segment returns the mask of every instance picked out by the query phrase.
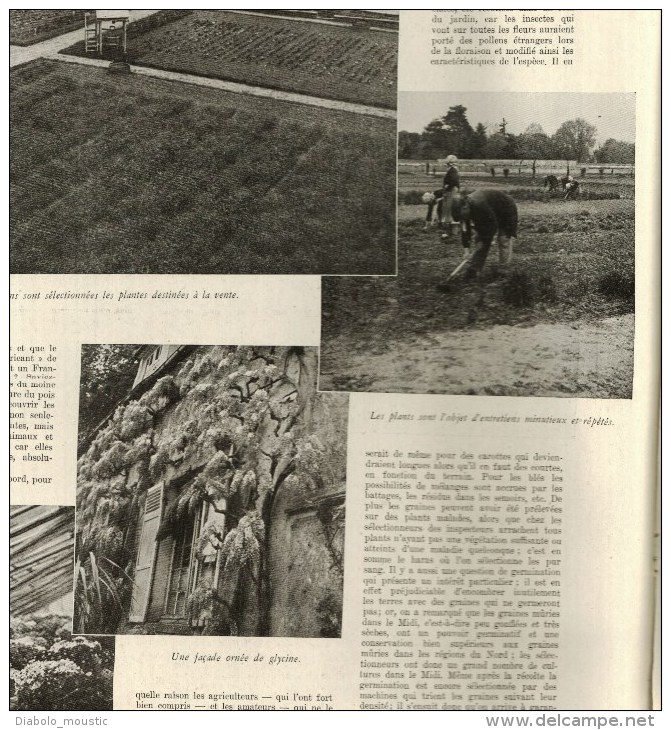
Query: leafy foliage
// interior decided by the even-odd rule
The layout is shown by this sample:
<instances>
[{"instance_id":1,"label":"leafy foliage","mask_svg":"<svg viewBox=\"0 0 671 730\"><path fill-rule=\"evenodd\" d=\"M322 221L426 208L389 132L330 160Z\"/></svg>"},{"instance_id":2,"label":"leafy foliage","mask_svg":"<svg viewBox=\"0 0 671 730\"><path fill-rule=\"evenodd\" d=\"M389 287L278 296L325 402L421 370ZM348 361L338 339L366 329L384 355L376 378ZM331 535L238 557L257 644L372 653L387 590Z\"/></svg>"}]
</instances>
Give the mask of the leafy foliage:
<instances>
[{"instance_id":1,"label":"leafy foliage","mask_svg":"<svg viewBox=\"0 0 671 730\"><path fill-rule=\"evenodd\" d=\"M81 364L79 412L79 429L80 441L86 438L90 433L128 392L135 376L138 362L134 354L137 349L137 345L82 345Z\"/></svg>"},{"instance_id":2,"label":"leafy foliage","mask_svg":"<svg viewBox=\"0 0 671 730\"><path fill-rule=\"evenodd\" d=\"M57 641L44 653L47 659L59 660L66 659L71 660L85 672L90 673L97 672L101 667L102 663L101 652L101 647L99 643L80 636L73 637L75 638Z\"/></svg>"},{"instance_id":3,"label":"leafy foliage","mask_svg":"<svg viewBox=\"0 0 671 730\"><path fill-rule=\"evenodd\" d=\"M617 271L610 271L601 278L598 284L600 293L609 301L620 300L631 303L633 309L635 293L635 280L633 275L627 274Z\"/></svg>"},{"instance_id":4,"label":"leafy foliage","mask_svg":"<svg viewBox=\"0 0 671 730\"><path fill-rule=\"evenodd\" d=\"M15 676L16 710L70 711L79 710L112 710L112 699L113 673L109 670L104 670L95 675L86 672L69 659L35 661L29 664Z\"/></svg>"},{"instance_id":5,"label":"leafy foliage","mask_svg":"<svg viewBox=\"0 0 671 730\"><path fill-rule=\"evenodd\" d=\"M83 636L72 637L66 627L70 622L66 617L53 615L43 616L37 615L26 619L12 619L13 631L22 635L12 640L10 646L10 662L15 696L12 701L13 709L26 711L53 710L111 710L114 656L114 639L97 641Z\"/></svg>"},{"instance_id":6,"label":"leafy foliage","mask_svg":"<svg viewBox=\"0 0 671 730\"><path fill-rule=\"evenodd\" d=\"M253 574L257 573L260 565L261 549L265 539L265 523L257 512L250 512L240 519L236 527L230 530L226 536L221 549L225 560L225 571L239 571L244 568L248 568Z\"/></svg>"},{"instance_id":7,"label":"leafy foliage","mask_svg":"<svg viewBox=\"0 0 671 730\"><path fill-rule=\"evenodd\" d=\"M342 600L332 591L328 591L319 601L317 607L317 614L319 618L320 628L320 635L325 638L340 638L341 634L342 612Z\"/></svg>"},{"instance_id":8,"label":"leafy foliage","mask_svg":"<svg viewBox=\"0 0 671 730\"><path fill-rule=\"evenodd\" d=\"M18 638L27 637L46 647L50 645L63 636L69 636L71 622L69 618L56 614L41 614L30 617L10 617L10 638Z\"/></svg>"},{"instance_id":9,"label":"leafy foliage","mask_svg":"<svg viewBox=\"0 0 671 730\"><path fill-rule=\"evenodd\" d=\"M27 664L36 660L43 655L46 647L46 642L40 640L35 637L22 637L22 638L10 640L10 666L15 669L20 670L24 668Z\"/></svg>"},{"instance_id":10,"label":"leafy foliage","mask_svg":"<svg viewBox=\"0 0 671 730\"><path fill-rule=\"evenodd\" d=\"M575 160L579 163L588 160L596 141L597 128L583 119L578 119L563 122L553 136L553 141L557 156L567 160Z\"/></svg>"},{"instance_id":11,"label":"leafy foliage","mask_svg":"<svg viewBox=\"0 0 671 730\"><path fill-rule=\"evenodd\" d=\"M488 133L487 127L479 122L474 130L468 119L466 106L458 105L449 108L445 115L428 123L422 133L411 133L401 129L398 134L398 159L421 159L436 160L452 153L461 159L528 160L534 161L556 159L575 160L579 163L589 161L596 141L597 128L581 118L563 121L552 135L547 134L538 123L530 123L522 134L514 135L507 131L507 123L505 119ZM610 138L592 154L596 162L620 164L633 164L635 160L635 144Z\"/></svg>"},{"instance_id":12,"label":"leafy foliage","mask_svg":"<svg viewBox=\"0 0 671 730\"><path fill-rule=\"evenodd\" d=\"M301 416L315 400L314 390L301 384L303 348L212 347L196 350L169 381L163 377L145 396L120 408L78 462L78 552L75 617L80 630L114 632L131 592L134 553L126 547L147 484L170 480L176 470L190 465L199 472L187 481L165 515L158 535L161 540L178 520L196 519L205 504L218 519L209 519L197 541L195 553L200 561L217 552L226 596L212 582L212 572L204 571L193 588L192 611L201 621L205 611L209 621L223 623L233 632L240 623L243 598L250 590L258 592L257 604L267 613L269 587L267 545L273 503L280 488L309 493L343 483L346 434L338 418L331 419L326 408L323 417L324 444L309 429ZM172 407L154 407L167 397Z\"/></svg>"},{"instance_id":13,"label":"leafy foliage","mask_svg":"<svg viewBox=\"0 0 671 730\"><path fill-rule=\"evenodd\" d=\"M101 530L87 525L83 529L82 542L85 546L89 540L94 545L99 557L92 550L83 560L78 556L75 567L75 597L74 626L77 631L91 633L114 633L119 615L129 594L131 583L130 578L120 566L103 555L111 546L104 540L109 538L108 527Z\"/></svg>"},{"instance_id":14,"label":"leafy foliage","mask_svg":"<svg viewBox=\"0 0 671 730\"><path fill-rule=\"evenodd\" d=\"M635 145L631 143L619 141L613 138L608 138L594 153L595 160L600 163L631 164L635 164Z\"/></svg>"}]
</instances>

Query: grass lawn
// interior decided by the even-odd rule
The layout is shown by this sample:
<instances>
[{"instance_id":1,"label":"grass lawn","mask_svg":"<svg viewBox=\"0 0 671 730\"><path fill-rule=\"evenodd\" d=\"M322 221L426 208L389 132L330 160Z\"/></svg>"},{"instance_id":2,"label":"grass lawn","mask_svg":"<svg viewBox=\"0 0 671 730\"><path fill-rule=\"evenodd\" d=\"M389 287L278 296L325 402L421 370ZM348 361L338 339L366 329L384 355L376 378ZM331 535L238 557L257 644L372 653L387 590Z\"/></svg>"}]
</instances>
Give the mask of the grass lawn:
<instances>
[{"instance_id":1,"label":"grass lawn","mask_svg":"<svg viewBox=\"0 0 671 730\"><path fill-rule=\"evenodd\" d=\"M398 34L340 27L333 25L245 15L231 12L198 10L170 22L160 24L154 19L137 23L129 29L129 58L132 63L324 97L396 109L397 100L396 87ZM81 55L83 51L81 43L65 51ZM174 11L164 11L165 20L170 20Z\"/></svg>"},{"instance_id":2,"label":"grass lawn","mask_svg":"<svg viewBox=\"0 0 671 730\"><path fill-rule=\"evenodd\" d=\"M112 76L103 70L42 60L14 69L10 75L10 196L10 268L13 273L215 273L338 274L393 273L395 268L395 122L387 120L253 97L140 76Z\"/></svg>"},{"instance_id":3,"label":"grass lawn","mask_svg":"<svg viewBox=\"0 0 671 730\"><path fill-rule=\"evenodd\" d=\"M9 20L10 44L22 46L31 45L78 28L83 28L85 10L9 10Z\"/></svg>"}]
</instances>

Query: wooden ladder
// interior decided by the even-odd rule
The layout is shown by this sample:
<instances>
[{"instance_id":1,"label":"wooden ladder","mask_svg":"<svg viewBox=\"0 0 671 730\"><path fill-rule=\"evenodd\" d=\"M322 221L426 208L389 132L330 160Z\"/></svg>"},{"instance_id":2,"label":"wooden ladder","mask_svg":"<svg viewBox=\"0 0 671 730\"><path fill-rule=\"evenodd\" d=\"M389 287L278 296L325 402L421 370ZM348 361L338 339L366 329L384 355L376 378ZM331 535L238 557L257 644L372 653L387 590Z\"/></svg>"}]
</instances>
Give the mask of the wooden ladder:
<instances>
[{"instance_id":1,"label":"wooden ladder","mask_svg":"<svg viewBox=\"0 0 671 730\"><path fill-rule=\"evenodd\" d=\"M85 52L88 53L92 52L95 53L98 49L98 42L95 23L92 27L89 26L88 21L88 13L85 13Z\"/></svg>"}]
</instances>

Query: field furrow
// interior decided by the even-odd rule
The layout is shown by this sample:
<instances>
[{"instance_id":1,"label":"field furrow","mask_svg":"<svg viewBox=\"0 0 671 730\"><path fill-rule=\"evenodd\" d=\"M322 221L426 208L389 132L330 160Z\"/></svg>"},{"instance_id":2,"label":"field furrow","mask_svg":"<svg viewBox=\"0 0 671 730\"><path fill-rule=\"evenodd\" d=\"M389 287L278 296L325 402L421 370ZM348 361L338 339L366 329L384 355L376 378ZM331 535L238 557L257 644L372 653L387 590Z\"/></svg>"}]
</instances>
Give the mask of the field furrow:
<instances>
[{"instance_id":1,"label":"field furrow","mask_svg":"<svg viewBox=\"0 0 671 730\"><path fill-rule=\"evenodd\" d=\"M16 273L136 273L394 273L395 259L394 121L375 119L138 76L114 77L94 68L39 61L43 74L35 74L31 63L11 73L11 270ZM373 190L377 203L366 204Z\"/></svg>"},{"instance_id":2,"label":"field furrow","mask_svg":"<svg viewBox=\"0 0 671 730\"><path fill-rule=\"evenodd\" d=\"M397 34L323 24L299 22L278 17L271 18L220 11L197 10L173 17L174 11L164 11L147 23L138 22L129 32L129 57L131 63L316 96L396 109ZM84 55L82 42L66 51L78 55Z\"/></svg>"}]
</instances>

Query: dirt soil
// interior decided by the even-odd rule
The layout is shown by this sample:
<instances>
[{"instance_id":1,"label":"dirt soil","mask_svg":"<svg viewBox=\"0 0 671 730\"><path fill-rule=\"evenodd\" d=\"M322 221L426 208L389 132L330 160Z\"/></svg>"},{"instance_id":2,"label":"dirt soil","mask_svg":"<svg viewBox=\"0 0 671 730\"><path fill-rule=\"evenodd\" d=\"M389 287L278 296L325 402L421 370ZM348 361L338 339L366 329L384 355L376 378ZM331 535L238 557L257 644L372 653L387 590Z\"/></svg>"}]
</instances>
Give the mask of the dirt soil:
<instances>
[{"instance_id":1,"label":"dirt soil","mask_svg":"<svg viewBox=\"0 0 671 730\"><path fill-rule=\"evenodd\" d=\"M512 265L500 268L494 243L482 276L473 282L458 278L446 285L448 275L460 261L463 249L457 236L444 240L435 228L424 231L423 206L399 206L399 256L397 277L324 278L322 285L322 344L320 389L328 390L617 398L631 398L633 370L634 308L634 200L562 201L519 201L520 229Z\"/></svg>"},{"instance_id":2,"label":"dirt soil","mask_svg":"<svg viewBox=\"0 0 671 730\"><path fill-rule=\"evenodd\" d=\"M351 353L346 337L332 342L322 356L320 388L355 391L442 393L484 395L614 398L630 398L633 366L634 314L609 318L589 324L542 324L530 327L500 325L488 329L451 332L434 332L427 336L389 342L389 351L371 351L364 345ZM336 369L347 374L337 376Z\"/></svg>"}]
</instances>

